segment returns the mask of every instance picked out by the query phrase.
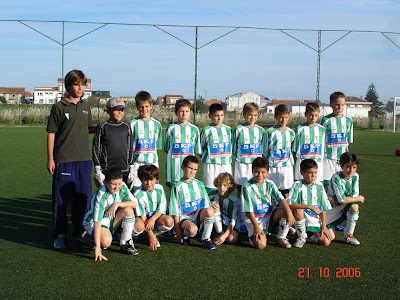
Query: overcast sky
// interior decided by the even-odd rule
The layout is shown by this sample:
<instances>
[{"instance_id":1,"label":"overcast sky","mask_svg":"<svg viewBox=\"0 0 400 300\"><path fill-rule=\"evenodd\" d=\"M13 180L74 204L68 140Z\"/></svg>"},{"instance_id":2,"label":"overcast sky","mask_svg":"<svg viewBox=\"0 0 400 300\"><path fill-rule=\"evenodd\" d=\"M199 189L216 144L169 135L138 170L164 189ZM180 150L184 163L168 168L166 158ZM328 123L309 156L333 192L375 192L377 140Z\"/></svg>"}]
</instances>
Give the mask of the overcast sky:
<instances>
[{"instance_id":1,"label":"overcast sky","mask_svg":"<svg viewBox=\"0 0 400 300\"><path fill-rule=\"evenodd\" d=\"M0 1L0 20L78 21L108 23L177 25L258 27L276 29L350 30L400 32L400 1L371 0L317 1L187 1L31 1ZM231 94L253 90L272 99L316 99L317 52L311 48L318 49L318 33L314 31L285 31L310 46L310 48L277 30L240 29L198 50L198 95L222 100ZM92 90L109 90L115 96L136 94L140 89L148 90L154 98L166 94L180 94L193 99L194 88L195 50L153 26L108 25L64 47L64 65L65 73L72 69L81 69L92 79ZM321 68L320 99L326 103L330 93L339 90L350 96L365 97L368 85L374 83L381 101L400 95L399 73L400 69L400 49L379 33L352 33L321 53ZM33 92L34 87L56 86L57 78L61 76L62 46L18 22L0 21L0 86L25 87L27 91ZM96 24L64 23L64 44L100 26ZM62 23L25 22L25 23L62 44ZM198 31L198 47L234 29L201 27ZM160 27L191 45L195 46L195 27ZM325 48L344 35L345 31L323 31L321 47ZM389 38L400 46L400 34L386 34Z\"/></svg>"}]
</instances>

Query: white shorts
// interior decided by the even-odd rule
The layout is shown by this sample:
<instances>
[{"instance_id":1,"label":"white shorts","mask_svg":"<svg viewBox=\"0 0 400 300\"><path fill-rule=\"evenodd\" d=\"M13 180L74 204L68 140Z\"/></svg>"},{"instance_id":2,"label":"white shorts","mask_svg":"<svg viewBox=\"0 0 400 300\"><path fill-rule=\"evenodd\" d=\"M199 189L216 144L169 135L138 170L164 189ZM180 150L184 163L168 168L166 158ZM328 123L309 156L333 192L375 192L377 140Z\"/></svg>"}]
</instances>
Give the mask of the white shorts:
<instances>
[{"instance_id":1,"label":"white shorts","mask_svg":"<svg viewBox=\"0 0 400 300\"><path fill-rule=\"evenodd\" d=\"M261 217L256 217L257 222L261 229L266 234L272 230L274 213L276 213L274 209L272 212ZM248 233L248 237L252 236L254 232L254 227L250 219L246 215L245 218L245 225Z\"/></svg>"},{"instance_id":2,"label":"white shorts","mask_svg":"<svg viewBox=\"0 0 400 300\"><path fill-rule=\"evenodd\" d=\"M232 169L231 164L213 164L205 163L203 166L203 182L205 187L215 189L214 181L217 176L222 173L226 172L232 175Z\"/></svg>"},{"instance_id":3,"label":"white shorts","mask_svg":"<svg viewBox=\"0 0 400 300\"><path fill-rule=\"evenodd\" d=\"M101 227L106 228L108 228L113 234L113 227L114 219L110 219L106 217L104 217L101 221ZM88 234L93 236L94 226L94 222L93 220L89 222L85 221L83 222L83 226L85 230Z\"/></svg>"},{"instance_id":4,"label":"white shorts","mask_svg":"<svg viewBox=\"0 0 400 300\"><path fill-rule=\"evenodd\" d=\"M195 213L187 215L188 214L182 215L180 216L180 220L179 222L182 227L183 220L184 221L188 220L192 222L199 228L200 224L201 224L200 220L200 216L202 209L200 209L195 212Z\"/></svg>"},{"instance_id":5,"label":"white shorts","mask_svg":"<svg viewBox=\"0 0 400 300\"><path fill-rule=\"evenodd\" d=\"M133 183L133 187L139 187L141 186L141 182L137 174L138 168L141 166L145 165L147 163L143 163L135 162L133 164L134 168L134 172L135 178ZM158 168L159 168L158 162L154 163L151 164L154 165Z\"/></svg>"},{"instance_id":6,"label":"white shorts","mask_svg":"<svg viewBox=\"0 0 400 300\"><path fill-rule=\"evenodd\" d=\"M330 181L332 177L336 172L341 171L341 168L339 163L335 160L325 158L323 161L323 179L329 181Z\"/></svg>"},{"instance_id":7,"label":"white shorts","mask_svg":"<svg viewBox=\"0 0 400 300\"><path fill-rule=\"evenodd\" d=\"M300 165L302 160L298 159L296 160L295 169L295 180L299 180L303 179L303 178L300 172ZM317 182L322 182L324 177L323 174L323 162L317 162L318 167L317 176Z\"/></svg>"},{"instance_id":8,"label":"white shorts","mask_svg":"<svg viewBox=\"0 0 400 300\"><path fill-rule=\"evenodd\" d=\"M346 214L348 210L352 203L350 204L342 204L338 206L334 207L330 210L326 212L326 223L328 228L333 228L337 225L343 222L346 218Z\"/></svg>"},{"instance_id":9,"label":"white shorts","mask_svg":"<svg viewBox=\"0 0 400 300\"><path fill-rule=\"evenodd\" d=\"M252 164L241 163L237 161L235 161L235 166L234 179L236 184L239 185L244 185L247 181L253 177L252 172Z\"/></svg>"},{"instance_id":10,"label":"white shorts","mask_svg":"<svg viewBox=\"0 0 400 300\"><path fill-rule=\"evenodd\" d=\"M267 178L273 181L278 188L279 190L283 190L290 189L294 182L293 166L288 166L286 167L270 167L268 176Z\"/></svg>"}]
</instances>

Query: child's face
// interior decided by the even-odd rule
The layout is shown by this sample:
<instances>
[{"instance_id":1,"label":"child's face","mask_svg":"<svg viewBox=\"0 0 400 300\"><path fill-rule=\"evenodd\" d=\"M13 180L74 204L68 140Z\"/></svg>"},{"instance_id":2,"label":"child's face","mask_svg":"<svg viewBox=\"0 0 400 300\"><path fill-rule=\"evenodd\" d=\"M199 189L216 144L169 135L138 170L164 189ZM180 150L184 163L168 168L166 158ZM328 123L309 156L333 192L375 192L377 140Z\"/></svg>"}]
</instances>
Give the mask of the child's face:
<instances>
[{"instance_id":1,"label":"child's face","mask_svg":"<svg viewBox=\"0 0 400 300\"><path fill-rule=\"evenodd\" d=\"M310 185L314 184L316 182L317 178L317 168L310 168L304 171L300 171L301 175L303 176L303 180L305 184Z\"/></svg>"},{"instance_id":2,"label":"child's face","mask_svg":"<svg viewBox=\"0 0 400 300\"><path fill-rule=\"evenodd\" d=\"M68 91L72 98L81 98L83 96L84 92L85 84L81 83L83 82L77 81L79 82L76 82L70 87Z\"/></svg>"},{"instance_id":3,"label":"child's face","mask_svg":"<svg viewBox=\"0 0 400 300\"><path fill-rule=\"evenodd\" d=\"M153 107L153 104L147 101L142 101L144 102L139 102L139 105L138 103L137 107L139 113L139 117L142 119L146 120L150 118L151 111Z\"/></svg>"},{"instance_id":4,"label":"child's face","mask_svg":"<svg viewBox=\"0 0 400 300\"><path fill-rule=\"evenodd\" d=\"M141 181L143 188L145 191L150 192L152 191L157 181L157 178L151 178L153 179L149 179L143 180Z\"/></svg>"},{"instance_id":5,"label":"child's face","mask_svg":"<svg viewBox=\"0 0 400 300\"><path fill-rule=\"evenodd\" d=\"M350 162L343 165L341 165L343 177L348 178L346 179L350 178L356 173L357 169L357 164L353 163L354 162Z\"/></svg>"},{"instance_id":6,"label":"child's face","mask_svg":"<svg viewBox=\"0 0 400 300\"><path fill-rule=\"evenodd\" d=\"M120 189L121 189L122 185L122 178L118 179L112 179L108 182L109 181L104 180L104 184L106 185L107 190L113 194L117 194Z\"/></svg>"},{"instance_id":7,"label":"child's face","mask_svg":"<svg viewBox=\"0 0 400 300\"><path fill-rule=\"evenodd\" d=\"M258 111L251 111L244 114L243 114L245 121L246 125L250 126L254 126L257 121L259 113Z\"/></svg>"},{"instance_id":8,"label":"child's face","mask_svg":"<svg viewBox=\"0 0 400 300\"><path fill-rule=\"evenodd\" d=\"M280 114L276 116L275 117L276 123L277 121L277 126L280 128L284 128L286 127L289 120L289 114L283 113L285 114Z\"/></svg>"},{"instance_id":9,"label":"child's face","mask_svg":"<svg viewBox=\"0 0 400 300\"><path fill-rule=\"evenodd\" d=\"M176 115L178 119L178 123L181 124L185 124L189 121L190 117L191 109L187 106L182 106L180 107L179 107L175 114L177 114Z\"/></svg>"},{"instance_id":10,"label":"child's face","mask_svg":"<svg viewBox=\"0 0 400 300\"><path fill-rule=\"evenodd\" d=\"M224 197L228 195L229 194L229 190L231 185L230 184L226 182L221 182L223 183L219 183L221 184L217 186L218 194L219 196Z\"/></svg>"},{"instance_id":11,"label":"child's face","mask_svg":"<svg viewBox=\"0 0 400 300\"><path fill-rule=\"evenodd\" d=\"M268 169L266 168L261 168L257 167L253 170L252 175L253 173L253 178L257 184L262 184L264 182L268 175Z\"/></svg>"},{"instance_id":12,"label":"child's face","mask_svg":"<svg viewBox=\"0 0 400 300\"><path fill-rule=\"evenodd\" d=\"M319 116L319 112L317 111L310 111L305 114L307 123L310 125L315 125L317 122Z\"/></svg>"},{"instance_id":13,"label":"child's face","mask_svg":"<svg viewBox=\"0 0 400 300\"><path fill-rule=\"evenodd\" d=\"M211 120L213 126L221 126L222 122L223 124L224 116L224 111L222 110L220 111L216 111L212 114L209 114L209 116Z\"/></svg>"},{"instance_id":14,"label":"child's face","mask_svg":"<svg viewBox=\"0 0 400 300\"><path fill-rule=\"evenodd\" d=\"M333 111L333 114L336 116L341 116L343 113L345 106L345 98L341 97L339 97L332 103L330 105Z\"/></svg>"},{"instance_id":15,"label":"child's face","mask_svg":"<svg viewBox=\"0 0 400 300\"><path fill-rule=\"evenodd\" d=\"M183 180L187 181L190 180L195 177L198 168L198 164L191 162L187 162L189 163L185 166L182 165L183 175Z\"/></svg>"},{"instance_id":16,"label":"child's face","mask_svg":"<svg viewBox=\"0 0 400 300\"><path fill-rule=\"evenodd\" d=\"M124 108L120 108L122 109L114 110L107 110L107 114L110 116L110 121L116 122L120 122L122 119L124 115Z\"/></svg>"}]
</instances>

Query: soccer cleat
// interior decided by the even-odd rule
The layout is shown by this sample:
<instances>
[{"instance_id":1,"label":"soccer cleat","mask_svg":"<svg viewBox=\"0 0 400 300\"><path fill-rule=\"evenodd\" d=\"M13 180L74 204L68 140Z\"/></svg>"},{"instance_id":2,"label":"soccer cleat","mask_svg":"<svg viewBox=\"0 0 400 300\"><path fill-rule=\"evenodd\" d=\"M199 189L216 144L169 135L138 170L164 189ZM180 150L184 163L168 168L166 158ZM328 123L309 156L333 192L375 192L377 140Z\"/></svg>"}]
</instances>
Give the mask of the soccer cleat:
<instances>
[{"instance_id":1,"label":"soccer cleat","mask_svg":"<svg viewBox=\"0 0 400 300\"><path fill-rule=\"evenodd\" d=\"M355 238L353 234L347 234L347 237L344 238L345 242L351 245L360 245L360 242Z\"/></svg>"},{"instance_id":2,"label":"soccer cleat","mask_svg":"<svg viewBox=\"0 0 400 300\"><path fill-rule=\"evenodd\" d=\"M313 234L308 238L315 243L318 243L318 239L316 235Z\"/></svg>"},{"instance_id":3,"label":"soccer cleat","mask_svg":"<svg viewBox=\"0 0 400 300\"><path fill-rule=\"evenodd\" d=\"M289 227L289 232L288 233L293 235L296 234L296 229L292 228L294 227Z\"/></svg>"},{"instance_id":4,"label":"soccer cleat","mask_svg":"<svg viewBox=\"0 0 400 300\"><path fill-rule=\"evenodd\" d=\"M215 250L216 247L214 243L209 239L204 239L202 242L204 247L211 250Z\"/></svg>"},{"instance_id":5,"label":"soccer cleat","mask_svg":"<svg viewBox=\"0 0 400 300\"><path fill-rule=\"evenodd\" d=\"M126 242L126 244L120 246L121 251L126 254L131 255L138 255L139 253L139 252L135 247L134 249L134 245L132 241L133 240L130 240Z\"/></svg>"},{"instance_id":6,"label":"soccer cleat","mask_svg":"<svg viewBox=\"0 0 400 300\"><path fill-rule=\"evenodd\" d=\"M335 228L336 231L344 231L345 229L345 228L342 224L338 224Z\"/></svg>"},{"instance_id":7,"label":"soccer cleat","mask_svg":"<svg viewBox=\"0 0 400 300\"><path fill-rule=\"evenodd\" d=\"M190 246L190 241L189 237L185 236L184 235L182 243L180 244L186 246Z\"/></svg>"},{"instance_id":8,"label":"soccer cleat","mask_svg":"<svg viewBox=\"0 0 400 300\"><path fill-rule=\"evenodd\" d=\"M291 244L289 242L287 238L279 238L276 240L279 245L283 248L291 248Z\"/></svg>"},{"instance_id":9,"label":"soccer cleat","mask_svg":"<svg viewBox=\"0 0 400 300\"><path fill-rule=\"evenodd\" d=\"M56 249L64 249L65 247L65 234L58 234L55 240L54 241L53 247Z\"/></svg>"},{"instance_id":10,"label":"soccer cleat","mask_svg":"<svg viewBox=\"0 0 400 300\"><path fill-rule=\"evenodd\" d=\"M250 246L253 247L254 247L254 245L253 238L251 237L247 238L249 239Z\"/></svg>"},{"instance_id":11,"label":"soccer cleat","mask_svg":"<svg viewBox=\"0 0 400 300\"><path fill-rule=\"evenodd\" d=\"M297 239L293 245L293 247L300 248L302 248L305 244L306 242L306 238L302 237L301 237L297 238Z\"/></svg>"},{"instance_id":12,"label":"soccer cleat","mask_svg":"<svg viewBox=\"0 0 400 300\"><path fill-rule=\"evenodd\" d=\"M160 243L157 237L156 236L157 240L157 244L156 247L159 248L161 247Z\"/></svg>"},{"instance_id":13,"label":"soccer cleat","mask_svg":"<svg viewBox=\"0 0 400 300\"><path fill-rule=\"evenodd\" d=\"M89 244L93 242L93 241L87 233L85 230L82 234L78 234L78 235L73 237L74 240L79 242L83 244Z\"/></svg>"}]
</instances>

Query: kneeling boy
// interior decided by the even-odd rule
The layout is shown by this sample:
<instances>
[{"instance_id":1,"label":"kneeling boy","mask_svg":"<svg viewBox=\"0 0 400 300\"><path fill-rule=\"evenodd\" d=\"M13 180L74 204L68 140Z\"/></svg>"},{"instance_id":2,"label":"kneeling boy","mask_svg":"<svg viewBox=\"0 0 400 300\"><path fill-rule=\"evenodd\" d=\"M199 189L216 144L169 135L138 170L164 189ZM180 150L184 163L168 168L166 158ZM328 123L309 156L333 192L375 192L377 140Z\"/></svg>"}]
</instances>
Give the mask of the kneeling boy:
<instances>
[{"instance_id":1,"label":"kneeling boy","mask_svg":"<svg viewBox=\"0 0 400 300\"><path fill-rule=\"evenodd\" d=\"M319 181L317 181L318 175L318 163L312 159L304 159L300 165L300 172L303 178L303 179L294 183L289 193L288 202L291 208L296 221L295 226L298 238L297 239L293 246L297 248L303 247L306 242L307 236L307 231L314 232L318 243L325 246L330 246L330 241L334 239L334 233L332 229L327 230L326 212L332 208L327 197L323 184Z\"/></svg>"},{"instance_id":2,"label":"kneeling boy","mask_svg":"<svg viewBox=\"0 0 400 300\"><path fill-rule=\"evenodd\" d=\"M141 217L136 219L136 223L143 223L140 227L144 227L148 235L149 241L149 250L157 250L160 246L159 242L156 236L172 229L173 225L173 220L171 216L166 215L167 203L163 186L157 183L159 179L159 170L155 165L145 164L147 165L140 166L137 173L142 185L134 194L138 201L138 204L135 210L136 216Z\"/></svg>"},{"instance_id":3,"label":"kneeling boy","mask_svg":"<svg viewBox=\"0 0 400 300\"><path fill-rule=\"evenodd\" d=\"M262 249L266 247L267 243L266 233L271 232L275 224L279 223L279 230L276 237L278 243L284 248L290 248L291 246L286 237L290 226L294 224L295 220L289 207L285 199L279 191L277 187L271 180L267 179L269 166L268 160L263 157L257 157L252 164L252 172L253 178L246 182L242 187L241 197L243 210L246 214L245 223L248 233L249 240L251 245L258 249ZM283 208L277 208L279 204Z\"/></svg>"},{"instance_id":4,"label":"kneeling boy","mask_svg":"<svg viewBox=\"0 0 400 300\"><path fill-rule=\"evenodd\" d=\"M116 168L112 168L106 171L104 185L99 188L94 195L91 202L91 206L84 219L83 225L87 233L94 236L95 250L95 260L108 260L102 255L101 248L106 248L110 246L112 242L112 234L118 227L122 226L122 232L120 242L121 251L126 254L135 255L140 254L134 247L132 240L132 232L135 220L133 209L137 206L135 197L131 193L126 185L122 180L123 176L120 170Z\"/></svg>"},{"instance_id":5,"label":"kneeling boy","mask_svg":"<svg viewBox=\"0 0 400 300\"><path fill-rule=\"evenodd\" d=\"M205 247L214 251L215 247L210 238L212 232L214 221L214 212L205 188L202 182L194 178L198 168L198 159L194 156L186 156L182 163L183 176L174 186L171 191L169 210L169 214L173 217L176 231L176 235L180 243L184 245L189 245L188 237L194 237L198 231L198 226L203 225L203 231L201 239Z\"/></svg>"}]
</instances>

